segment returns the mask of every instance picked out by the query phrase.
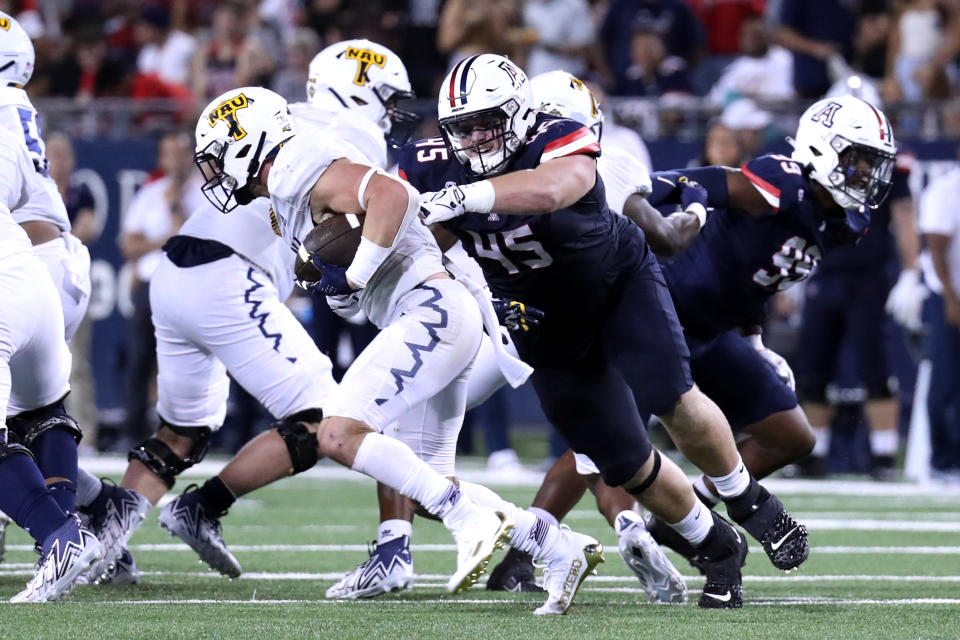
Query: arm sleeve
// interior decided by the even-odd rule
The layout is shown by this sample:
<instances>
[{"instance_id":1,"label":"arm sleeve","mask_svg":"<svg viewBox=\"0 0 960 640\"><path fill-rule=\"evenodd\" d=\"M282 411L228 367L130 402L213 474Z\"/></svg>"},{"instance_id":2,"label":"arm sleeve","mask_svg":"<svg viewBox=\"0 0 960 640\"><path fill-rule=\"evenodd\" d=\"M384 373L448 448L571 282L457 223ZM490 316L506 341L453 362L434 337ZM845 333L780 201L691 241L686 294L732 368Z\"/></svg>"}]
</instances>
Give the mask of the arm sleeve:
<instances>
[{"instance_id":1,"label":"arm sleeve","mask_svg":"<svg viewBox=\"0 0 960 640\"><path fill-rule=\"evenodd\" d=\"M729 200L726 171L724 167L711 166L706 167L658 172L651 173L652 185L652 193L647 199L655 208L665 204L680 204L680 189L678 181L680 177L684 176L702 185L708 191L708 205L715 208L727 208Z\"/></svg>"}]
</instances>

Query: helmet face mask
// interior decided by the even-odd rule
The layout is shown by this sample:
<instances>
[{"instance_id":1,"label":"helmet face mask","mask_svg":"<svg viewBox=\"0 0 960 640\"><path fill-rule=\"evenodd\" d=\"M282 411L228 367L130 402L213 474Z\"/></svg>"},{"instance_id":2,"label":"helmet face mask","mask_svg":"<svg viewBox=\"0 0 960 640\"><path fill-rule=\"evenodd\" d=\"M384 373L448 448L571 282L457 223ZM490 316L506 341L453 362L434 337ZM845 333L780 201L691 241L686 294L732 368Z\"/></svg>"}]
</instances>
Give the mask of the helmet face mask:
<instances>
[{"instance_id":1,"label":"helmet face mask","mask_svg":"<svg viewBox=\"0 0 960 640\"><path fill-rule=\"evenodd\" d=\"M491 175L499 172L517 149L521 146L522 142L508 126L508 122L518 109L516 101L510 101L500 107L483 111L468 113L447 118L440 123L440 128L447 143L461 164L469 164L473 172L479 175Z\"/></svg>"},{"instance_id":2,"label":"helmet face mask","mask_svg":"<svg viewBox=\"0 0 960 640\"><path fill-rule=\"evenodd\" d=\"M873 209L878 207L885 199L892 185L892 177L896 159L895 155L884 152L865 145L838 140L835 144L842 144L846 146L838 153L839 161L836 168L831 174L829 179L836 184L836 188L845 194L848 198L859 206L863 206Z\"/></svg>"}]
</instances>

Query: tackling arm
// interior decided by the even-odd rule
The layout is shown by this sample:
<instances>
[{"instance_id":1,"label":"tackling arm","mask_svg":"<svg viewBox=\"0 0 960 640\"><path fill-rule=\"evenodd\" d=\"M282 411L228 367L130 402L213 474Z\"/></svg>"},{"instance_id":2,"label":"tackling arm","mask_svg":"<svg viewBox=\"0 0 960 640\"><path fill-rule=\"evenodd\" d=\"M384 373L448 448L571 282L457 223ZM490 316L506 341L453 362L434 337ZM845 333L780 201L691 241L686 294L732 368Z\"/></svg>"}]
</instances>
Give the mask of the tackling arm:
<instances>
[{"instance_id":1,"label":"tackling arm","mask_svg":"<svg viewBox=\"0 0 960 640\"><path fill-rule=\"evenodd\" d=\"M727 167L712 166L692 169L656 172L651 175L653 191L647 200L656 208L664 204L674 203L679 204L682 190L680 178L685 177L689 180L694 181L706 188L708 195L708 206L720 209L736 209L754 216L768 215L773 210L750 180L738 169Z\"/></svg>"},{"instance_id":2,"label":"tackling arm","mask_svg":"<svg viewBox=\"0 0 960 640\"><path fill-rule=\"evenodd\" d=\"M665 217L639 194L635 193L628 197L623 208L623 214L643 230L648 243L656 254L666 256L675 255L690 245L699 233L701 226L700 220L694 213L678 212Z\"/></svg>"}]
</instances>

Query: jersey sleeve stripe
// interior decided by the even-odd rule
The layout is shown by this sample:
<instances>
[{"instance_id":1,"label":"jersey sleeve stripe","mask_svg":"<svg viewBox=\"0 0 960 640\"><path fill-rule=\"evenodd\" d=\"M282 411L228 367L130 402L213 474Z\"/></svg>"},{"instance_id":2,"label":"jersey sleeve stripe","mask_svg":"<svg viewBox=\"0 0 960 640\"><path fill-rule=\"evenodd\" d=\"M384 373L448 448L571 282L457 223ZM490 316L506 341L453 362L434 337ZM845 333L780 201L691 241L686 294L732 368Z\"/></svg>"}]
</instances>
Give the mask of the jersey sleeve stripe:
<instances>
[{"instance_id":1,"label":"jersey sleeve stripe","mask_svg":"<svg viewBox=\"0 0 960 640\"><path fill-rule=\"evenodd\" d=\"M754 173L744 164L741 167L742 172L750 181L762 196L775 210L779 210L781 190L759 177Z\"/></svg>"},{"instance_id":2,"label":"jersey sleeve stripe","mask_svg":"<svg viewBox=\"0 0 960 640\"><path fill-rule=\"evenodd\" d=\"M548 153L542 154L540 161L542 163L554 159L566 156L581 154L599 154L601 150L599 143L595 141L577 141Z\"/></svg>"},{"instance_id":3,"label":"jersey sleeve stripe","mask_svg":"<svg viewBox=\"0 0 960 640\"><path fill-rule=\"evenodd\" d=\"M409 182L409 179L406 173L402 168L398 168L398 176L404 180Z\"/></svg>"},{"instance_id":4,"label":"jersey sleeve stripe","mask_svg":"<svg viewBox=\"0 0 960 640\"><path fill-rule=\"evenodd\" d=\"M544 148L544 153L548 153L556 149L567 145L576 140L588 135L595 140L597 140L590 130L585 127L583 127L562 137L547 143Z\"/></svg>"}]
</instances>

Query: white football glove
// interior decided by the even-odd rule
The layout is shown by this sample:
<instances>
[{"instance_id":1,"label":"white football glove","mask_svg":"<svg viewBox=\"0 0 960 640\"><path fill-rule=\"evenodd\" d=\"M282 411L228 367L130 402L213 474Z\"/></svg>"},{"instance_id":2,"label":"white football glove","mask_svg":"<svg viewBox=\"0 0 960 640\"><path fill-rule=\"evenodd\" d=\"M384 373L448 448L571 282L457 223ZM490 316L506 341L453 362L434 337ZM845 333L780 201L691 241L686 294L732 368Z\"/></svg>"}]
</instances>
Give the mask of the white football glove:
<instances>
[{"instance_id":1,"label":"white football glove","mask_svg":"<svg viewBox=\"0 0 960 640\"><path fill-rule=\"evenodd\" d=\"M436 192L428 192L421 194L420 205L421 213L424 217L424 224L430 224L445 221L464 214L465 210L464 205L465 195L460 186L455 185Z\"/></svg>"},{"instance_id":2,"label":"white football glove","mask_svg":"<svg viewBox=\"0 0 960 640\"><path fill-rule=\"evenodd\" d=\"M778 378L788 386L791 390L795 391L796 387L795 377L791 368L785 359L775 352L763 345L760 334L753 334L745 337L748 341L765 360L773 367Z\"/></svg>"},{"instance_id":3,"label":"white football glove","mask_svg":"<svg viewBox=\"0 0 960 640\"><path fill-rule=\"evenodd\" d=\"M920 281L920 275L918 269L905 269L900 272L897 282L891 290L886 302L885 309L897 322L912 332L918 331L922 326L922 310L923 302L930 292Z\"/></svg>"},{"instance_id":4,"label":"white football glove","mask_svg":"<svg viewBox=\"0 0 960 640\"><path fill-rule=\"evenodd\" d=\"M361 310L359 304L359 292L355 293L332 296L326 296L326 301L330 309L338 316L345 319L349 319L357 315Z\"/></svg>"}]
</instances>

